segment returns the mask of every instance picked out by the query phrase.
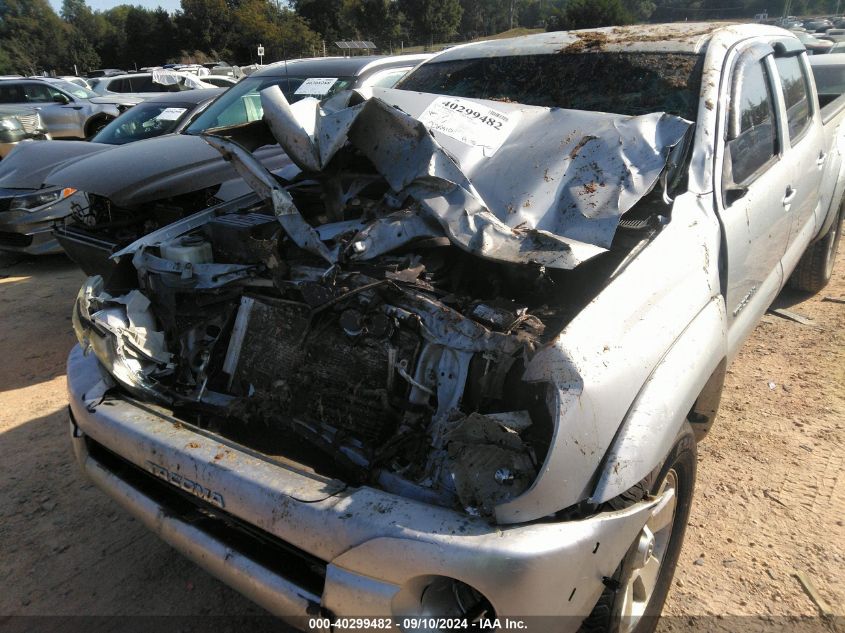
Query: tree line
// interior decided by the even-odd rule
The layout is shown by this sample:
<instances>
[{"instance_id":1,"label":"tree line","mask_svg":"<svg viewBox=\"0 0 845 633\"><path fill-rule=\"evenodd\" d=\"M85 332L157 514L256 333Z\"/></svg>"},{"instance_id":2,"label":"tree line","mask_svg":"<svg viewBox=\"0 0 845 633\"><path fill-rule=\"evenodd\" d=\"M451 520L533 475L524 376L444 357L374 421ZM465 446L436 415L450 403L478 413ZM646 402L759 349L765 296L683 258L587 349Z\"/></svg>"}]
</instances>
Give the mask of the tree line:
<instances>
[{"instance_id":1,"label":"tree line","mask_svg":"<svg viewBox=\"0 0 845 633\"><path fill-rule=\"evenodd\" d=\"M103 67L130 69L175 62L202 62L223 60L246 65L257 61L256 46L265 45L265 61L339 53L333 42L350 39L374 41L380 52L397 52L413 45L431 47L439 43L468 41L519 27L555 30L630 23L729 18L746 18L767 10L772 15L781 15L785 0L529 0L181 0L181 9L173 13L125 4L106 10L92 10L84 0L64 0L57 14L47 0L0 0L0 74L39 74L43 72L80 73ZM798 15L831 14L839 3L835 0L791 0L790 13Z\"/></svg>"}]
</instances>

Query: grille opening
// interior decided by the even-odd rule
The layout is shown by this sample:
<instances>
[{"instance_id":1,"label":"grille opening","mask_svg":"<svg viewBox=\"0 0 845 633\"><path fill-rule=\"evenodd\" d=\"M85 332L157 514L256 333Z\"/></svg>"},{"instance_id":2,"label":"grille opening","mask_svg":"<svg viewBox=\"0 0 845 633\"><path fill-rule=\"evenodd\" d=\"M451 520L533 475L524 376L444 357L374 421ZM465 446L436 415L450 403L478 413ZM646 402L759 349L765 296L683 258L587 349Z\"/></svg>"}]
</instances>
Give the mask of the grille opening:
<instances>
[{"instance_id":1,"label":"grille opening","mask_svg":"<svg viewBox=\"0 0 845 633\"><path fill-rule=\"evenodd\" d=\"M322 596L325 582L326 562L206 502L160 480L86 436L85 440L90 456L119 478L152 499L174 516L211 536L237 552L301 587L316 596Z\"/></svg>"}]
</instances>

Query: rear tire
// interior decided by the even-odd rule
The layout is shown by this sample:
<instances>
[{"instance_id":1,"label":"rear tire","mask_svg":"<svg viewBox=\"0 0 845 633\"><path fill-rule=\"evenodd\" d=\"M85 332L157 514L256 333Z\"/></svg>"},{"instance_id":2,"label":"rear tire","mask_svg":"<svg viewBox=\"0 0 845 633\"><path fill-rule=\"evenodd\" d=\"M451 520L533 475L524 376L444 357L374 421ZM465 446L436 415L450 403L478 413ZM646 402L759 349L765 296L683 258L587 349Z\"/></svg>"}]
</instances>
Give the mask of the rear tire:
<instances>
[{"instance_id":1,"label":"rear tire","mask_svg":"<svg viewBox=\"0 0 845 633\"><path fill-rule=\"evenodd\" d=\"M826 234L821 238L809 245L789 280L789 286L795 289L813 293L817 293L825 287L831 278L837 251L842 232L843 215L845 215L845 201L843 201L833 223Z\"/></svg>"},{"instance_id":2,"label":"rear tire","mask_svg":"<svg viewBox=\"0 0 845 633\"><path fill-rule=\"evenodd\" d=\"M642 582L649 564L638 567L636 561L641 548L640 542L646 531L640 533L617 569L590 615L582 624L579 633L651 633L655 628L670 588L680 552L690 512L696 474L696 442L694 433L689 423L685 422L664 462L635 487L606 504L606 510L623 509L639 501L649 494L657 495L669 485L675 489L674 510L667 527L651 531L654 558L660 557L654 583ZM658 520L665 515L663 511L656 518L655 528L666 522ZM644 592L645 587L650 584L652 590ZM632 609L632 597L637 604Z\"/></svg>"}]
</instances>

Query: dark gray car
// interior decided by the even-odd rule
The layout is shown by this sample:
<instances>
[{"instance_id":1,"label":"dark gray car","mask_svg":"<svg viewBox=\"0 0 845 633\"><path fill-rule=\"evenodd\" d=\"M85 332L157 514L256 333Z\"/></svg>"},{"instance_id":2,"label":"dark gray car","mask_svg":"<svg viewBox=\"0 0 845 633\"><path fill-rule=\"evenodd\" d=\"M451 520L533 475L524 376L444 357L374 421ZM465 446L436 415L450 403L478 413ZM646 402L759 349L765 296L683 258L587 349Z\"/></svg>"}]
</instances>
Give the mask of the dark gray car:
<instances>
[{"instance_id":1,"label":"dark gray car","mask_svg":"<svg viewBox=\"0 0 845 633\"><path fill-rule=\"evenodd\" d=\"M16 105L27 106L37 110L49 134L55 139L66 138L85 139L95 134L110 121L118 116L125 110L142 100L116 96L104 97L73 83L62 81L48 81L37 79L0 79L0 105Z\"/></svg>"},{"instance_id":2,"label":"dark gray car","mask_svg":"<svg viewBox=\"0 0 845 633\"><path fill-rule=\"evenodd\" d=\"M33 254L59 253L62 249L51 233L53 223L70 214L75 189L66 187L41 187L50 172L95 154L106 153L127 144L181 131L195 115L222 93L222 88L168 94L152 98L134 107L109 123L90 142L70 141L25 144L0 164L0 250L11 250Z\"/></svg>"}]
</instances>

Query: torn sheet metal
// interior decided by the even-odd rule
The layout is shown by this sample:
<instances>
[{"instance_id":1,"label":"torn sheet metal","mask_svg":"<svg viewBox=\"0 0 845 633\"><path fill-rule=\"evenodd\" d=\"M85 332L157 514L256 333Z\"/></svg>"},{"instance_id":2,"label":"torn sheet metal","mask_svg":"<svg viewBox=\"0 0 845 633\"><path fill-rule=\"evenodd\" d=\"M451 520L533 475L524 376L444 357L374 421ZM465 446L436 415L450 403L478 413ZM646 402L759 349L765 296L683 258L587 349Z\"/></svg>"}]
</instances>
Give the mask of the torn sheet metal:
<instances>
[{"instance_id":1,"label":"torn sheet metal","mask_svg":"<svg viewBox=\"0 0 845 633\"><path fill-rule=\"evenodd\" d=\"M251 279L256 273L256 265L204 263L196 263L168 260L154 255L146 249L142 248L134 253L132 261L133 265L142 276L151 272L161 274L168 274L179 280L182 285L198 289L209 289L221 287L238 280Z\"/></svg>"},{"instance_id":2,"label":"torn sheet metal","mask_svg":"<svg viewBox=\"0 0 845 633\"><path fill-rule=\"evenodd\" d=\"M124 296L114 297L103 289L103 280L99 275L88 279L79 292L76 309L73 314L73 327L86 353L91 350L113 377L136 393L158 397L154 374L171 366L173 356L168 349L164 333L158 329L149 299L138 290L133 290Z\"/></svg>"},{"instance_id":3,"label":"torn sheet metal","mask_svg":"<svg viewBox=\"0 0 845 633\"><path fill-rule=\"evenodd\" d=\"M437 149L431 153L439 159L440 151L453 159L462 176L471 183L477 209L452 209L432 197L428 202L440 218L448 221L450 229L467 243L478 243L478 228L472 220L486 210L511 231L524 232L526 239L536 231L548 241L562 237L576 249L579 244L609 248L620 217L653 188L667 161L670 152L682 139L692 123L660 112L633 118L611 114L536 107L479 100L459 100L481 104L518 120L506 140L477 138L477 145L469 145L435 128L430 132ZM370 153L362 148L377 165L415 149L412 138L380 133L382 125L394 130L409 124L401 119L401 110L412 116L421 116L440 96L393 90L376 90L367 105L383 103L384 110L394 115L389 122L375 116L365 118L366 108L357 119L361 134L350 138L357 147L369 140L373 144ZM440 164L420 165L422 156L409 169L422 167L429 178L440 178L459 184ZM543 244L526 244L530 250L543 250ZM500 144L494 152L487 143ZM418 171L417 180L424 178Z\"/></svg>"},{"instance_id":4,"label":"torn sheet metal","mask_svg":"<svg viewBox=\"0 0 845 633\"><path fill-rule=\"evenodd\" d=\"M261 90L260 96L266 121L277 140L285 139L282 144L295 164L305 171L318 172L325 168L330 160L345 143L348 131L362 108L363 104L351 107L337 107L321 108L320 102L312 97L303 99L290 106L279 85ZM334 102L338 106L345 106L351 93L347 91L343 100Z\"/></svg>"},{"instance_id":5,"label":"torn sheet metal","mask_svg":"<svg viewBox=\"0 0 845 633\"><path fill-rule=\"evenodd\" d=\"M232 163L236 170L259 196L272 201L275 215L285 231L298 246L321 257L331 264L336 263L336 255L329 251L314 228L304 219L296 207L290 195L267 169L250 153L236 143L219 137L202 135L206 142L220 152L224 159Z\"/></svg>"},{"instance_id":6,"label":"torn sheet metal","mask_svg":"<svg viewBox=\"0 0 845 633\"><path fill-rule=\"evenodd\" d=\"M620 216L651 191L666 165L671 151L682 140L692 123L664 113L632 117L611 114L547 108L375 88L372 99L351 107L335 109L341 102L334 98L328 112L314 100L303 100L291 107L276 87L261 91L264 112L276 137L294 162L306 171L322 171L347 139L368 158L396 193L410 196L420 203L420 212L436 220L453 243L466 250L491 259L569 269L610 247ZM378 219L359 236L363 245L378 230ZM353 257L366 260L383 252L368 253L365 247ZM454 112L455 124L450 128L447 114ZM492 129L485 138L484 125ZM429 122L429 129L418 118Z\"/></svg>"},{"instance_id":7,"label":"torn sheet metal","mask_svg":"<svg viewBox=\"0 0 845 633\"><path fill-rule=\"evenodd\" d=\"M530 486L536 475L536 469L527 447L516 432L510 430L494 419L474 412L448 435L448 466L452 476L457 494L463 507L476 508L484 515L491 515L495 506L521 494Z\"/></svg>"}]
</instances>

